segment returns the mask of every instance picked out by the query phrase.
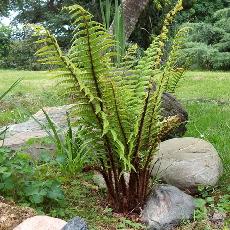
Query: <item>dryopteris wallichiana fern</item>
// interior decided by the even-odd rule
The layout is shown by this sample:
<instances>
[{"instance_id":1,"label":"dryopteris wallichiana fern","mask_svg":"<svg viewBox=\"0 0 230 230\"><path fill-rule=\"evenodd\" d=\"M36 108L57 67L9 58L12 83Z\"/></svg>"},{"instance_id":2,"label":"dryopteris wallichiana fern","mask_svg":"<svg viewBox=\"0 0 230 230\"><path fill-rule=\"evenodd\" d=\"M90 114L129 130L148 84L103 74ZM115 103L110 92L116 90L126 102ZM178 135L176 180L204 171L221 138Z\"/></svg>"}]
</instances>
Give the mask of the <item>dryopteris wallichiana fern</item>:
<instances>
[{"instance_id":1,"label":"dryopteris wallichiana fern","mask_svg":"<svg viewBox=\"0 0 230 230\"><path fill-rule=\"evenodd\" d=\"M76 101L72 116L76 117L76 124L83 127L82 134L86 141L90 141L90 148L98 162L98 169L106 182L109 202L114 211L126 213L133 212L139 212L145 201L151 186L151 176L152 166L151 162L158 147L161 136L168 132L181 121L177 116L168 118L163 120L161 116L161 101L162 95L166 90L174 91L176 85L183 73L183 69L177 68L176 61L185 29L180 30L176 36L166 64L161 64L168 36L169 27L175 16L182 8L182 0L179 0L175 7L167 14L161 34L155 38L143 57L138 64L132 64L136 61L132 56L134 48L130 48L119 67L112 62L117 55L115 50L116 42L101 23L93 21L93 16L77 4L67 8L73 19L74 33L71 47L66 55L62 52L55 37L42 27L35 27L35 35L39 36L38 42L42 47L36 53L41 63L48 64L56 67L55 71L56 75L66 87L66 92L75 95ZM124 175L125 171L129 173L128 180Z\"/></svg>"}]
</instances>

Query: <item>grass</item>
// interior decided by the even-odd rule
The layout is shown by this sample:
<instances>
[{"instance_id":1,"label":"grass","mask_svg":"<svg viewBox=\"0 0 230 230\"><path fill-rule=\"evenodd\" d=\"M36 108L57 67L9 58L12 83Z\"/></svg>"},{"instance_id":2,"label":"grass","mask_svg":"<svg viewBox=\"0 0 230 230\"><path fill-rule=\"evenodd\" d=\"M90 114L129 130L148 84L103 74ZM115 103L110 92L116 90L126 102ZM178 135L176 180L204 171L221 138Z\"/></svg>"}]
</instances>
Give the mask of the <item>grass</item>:
<instances>
[{"instance_id":1,"label":"grass","mask_svg":"<svg viewBox=\"0 0 230 230\"><path fill-rule=\"evenodd\" d=\"M18 79L22 77L22 80L18 86L8 95L0 103L1 112L0 115L0 126L12 123L18 123L24 121L28 118L28 112L35 113L40 109L45 106L55 106L64 104L69 102L58 95L59 93L55 88L56 80L51 78L51 75L47 73L38 71L38 72L27 71L5 70L0 70L0 93L4 92L10 85Z\"/></svg>"},{"instance_id":2,"label":"grass","mask_svg":"<svg viewBox=\"0 0 230 230\"><path fill-rule=\"evenodd\" d=\"M224 185L229 184L230 172L230 141L229 143L230 137L230 72L188 72L185 77L181 82L177 90L176 96L181 100L189 114L189 120L188 129L186 136L202 138L212 143L219 153L219 154L223 161L224 167L224 174L220 184Z\"/></svg>"},{"instance_id":3,"label":"grass","mask_svg":"<svg viewBox=\"0 0 230 230\"><path fill-rule=\"evenodd\" d=\"M221 192L229 184L230 172L230 110L230 72L188 72L178 87L176 95L184 105L189 114L188 130L185 136L190 136L202 138L212 143L218 151L223 161L224 167L224 174L219 187ZM60 97L55 87L56 80L50 78L50 75L43 72L20 71L0 70L0 94L6 90L15 80L22 77L23 80L18 87L0 103L1 112L0 113L0 126L12 123L20 122L26 120L28 116L25 110L27 110L34 113L44 106L57 106L70 102ZM91 229L105 229L139 229L128 225L125 219L120 220L120 216L114 216L111 211L103 202L106 194L94 187L90 176L88 174L74 179L74 180L64 183L67 203L63 207L55 208L47 214L67 219L77 215L86 219ZM193 230L199 228L189 228Z\"/></svg>"},{"instance_id":4,"label":"grass","mask_svg":"<svg viewBox=\"0 0 230 230\"><path fill-rule=\"evenodd\" d=\"M182 100L212 100L222 102L226 102L230 103L230 92L229 88L230 80L230 72L207 72L209 71L201 72L196 71L192 72L188 72L180 83L179 87L177 90L177 96Z\"/></svg>"}]
</instances>

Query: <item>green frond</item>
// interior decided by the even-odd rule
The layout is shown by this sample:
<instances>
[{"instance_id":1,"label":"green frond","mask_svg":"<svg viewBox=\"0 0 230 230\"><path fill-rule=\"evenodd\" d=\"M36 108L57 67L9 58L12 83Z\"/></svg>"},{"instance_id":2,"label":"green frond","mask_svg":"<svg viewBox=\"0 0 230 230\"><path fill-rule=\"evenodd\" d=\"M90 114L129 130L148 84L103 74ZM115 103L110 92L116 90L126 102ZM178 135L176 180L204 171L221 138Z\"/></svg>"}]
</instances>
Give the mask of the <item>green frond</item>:
<instances>
[{"instance_id":1,"label":"green frond","mask_svg":"<svg viewBox=\"0 0 230 230\"><path fill-rule=\"evenodd\" d=\"M146 160L143 162L148 162L153 156L153 154L156 150L158 144L158 140L157 136L161 128L161 104L162 94L166 91L168 83L169 77L161 63L165 50L165 44L168 39L169 27L176 15L182 8L182 0L179 0L175 6L166 16L161 33L160 35L155 38L149 48L145 51L145 55L139 62L136 68L139 73L139 78L136 79L136 95L144 88L145 92L145 96L138 122L138 128L135 146L135 151L134 149L133 155L135 159L141 157ZM147 153L140 156L140 151Z\"/></svg>"},{"instance_id":2,"label":"green frond","mask_svg":"<svg viewBox=\"0 0 230 230\"><path fill-rule=\"evenodd\" d=\"M180 29L179 29L174 38L170 53L168 59L166 63L166 66L164 71L167 76L168 74L168 81L166 91L172 93L174 93L179 81L182 78L185 71L186 66L185 66L187 63L183 66L178 66L178 59L180 58L181 52L182 49L185 42L186 37L189 29L188 27L184 27Z\"/></svg>"},{"instance_id":3,"label":"green frond","mask_svg":"<svg viewBox=\"0 0 230 230\"><path fill-rule=\"evenodd\" d=\"M68 57L64 56L57 42L55 37L42 27L40 27L35 29L35 36L39 34L40 40L39 38L38 43L43 46L36 53L40 59L38 60L45 64L55 64L57 67L56 76L62 80L58 83L66 86L65 92L70 93L74 93L77 97L77 103L76 101L77 106L75 111L77 111L76 116L80 118L77 119L78 125L83 125L90 124L95 126L97 123L97 118L94 112L99 104L101 99L100 99L93 95L87 86L86 86L84 81L82 81L81 76L83 75L82 70L75 65ZM102 129L98 137L99 138L102 134ZM96 129L100 130L100 127L97 125Z\"/></svg>"}]
</instances>

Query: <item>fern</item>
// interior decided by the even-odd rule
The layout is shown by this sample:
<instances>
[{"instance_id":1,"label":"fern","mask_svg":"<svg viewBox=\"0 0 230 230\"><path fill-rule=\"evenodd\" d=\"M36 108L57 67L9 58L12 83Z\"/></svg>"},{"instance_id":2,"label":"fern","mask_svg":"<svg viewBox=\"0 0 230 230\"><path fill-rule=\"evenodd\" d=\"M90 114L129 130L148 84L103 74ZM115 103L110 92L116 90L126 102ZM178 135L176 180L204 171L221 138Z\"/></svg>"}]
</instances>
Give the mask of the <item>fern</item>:
<instances>
[{"instance_id":1,"label":"fern","mask_svg":"<svg viewBox=\"0 0 230 230\"><path fill-rule=\"evenodd\" d=\"M121 212L138 211L143 204L149 190L149 186L151 167L150 163L158 146L161 136L168 132L178 124L178 118L174 117L163 120L161 116L161 101L162 95L167 89L174 90L182 73L176 66L176 61L180 47L177 43L180 39L182 31L177 36L166 64L162 66L162 60L165 50L165 45L168 39L169 27L175 16L182 8L182 1L179 0L174 8L166 17L161 34L153 40L151 46L147 49L143 58L137 63L135 56L136 46L130 47L119 62L114 64L114 59L121 56L116 48L116 42L103 25L93 20L93 16L79 5L70 6L66 8L70 13L75 28L71 47L65 56L59 46L55 37L42 27L35 28L35 35L40 37L37 42L42 46L36 53L42 63L52 65L56 74L67 93L75 94L76 104L73 109L72 115L75 119L75 125L83 127L80 134L91 145L91 151L100 166L99 170L103 175L108 189L109 201L115 210ZM130 172L129 183L125 183L124 172Z\"/></svg>"}]
</instances>

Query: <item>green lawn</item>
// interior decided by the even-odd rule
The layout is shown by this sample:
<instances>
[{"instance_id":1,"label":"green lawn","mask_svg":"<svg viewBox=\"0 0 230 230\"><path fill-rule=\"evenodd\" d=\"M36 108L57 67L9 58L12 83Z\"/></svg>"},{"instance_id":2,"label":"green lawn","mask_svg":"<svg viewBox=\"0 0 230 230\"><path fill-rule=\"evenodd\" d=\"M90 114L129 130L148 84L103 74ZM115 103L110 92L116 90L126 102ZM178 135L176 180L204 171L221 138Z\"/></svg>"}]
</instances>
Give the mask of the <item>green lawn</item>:
<instances>
[{"instance_id":1,"label":"green lawn","mask_svg":"<svg viewBox=\"0 0 230 230\"><path fill-rule=\"evenodd\" d=\"M203 72L198 72L193 71L195 72L187 72L185 76L180 83L179 87L177 90L177 96L182 100L192 100L196 101L209 100L214 100L219 102L223 102L230 103L230 72L207 72L209 71Z\"/></svg>"},{"instance_id":2,"label":"green lawn","mask_svg":"<svg viewBox=\"0 0 230 230\"><path fill-rule=\"evenodd\" d=\"M0 115L0 126L6 125L6 124L22 122L28 118L28 111L33 113L38 111L41 108L45 106L53 106L60 105L64 104L68 102L58 95L62 92L58 92L55 88L57 81L52 78L51 74L44 72L39 71L35 72L29 71L4 70L0 70L0 93L5 91L12 83L21 78L22 80L18 86L8 95L0 103L1 112Z\"/></svg>"}]
</instances>

